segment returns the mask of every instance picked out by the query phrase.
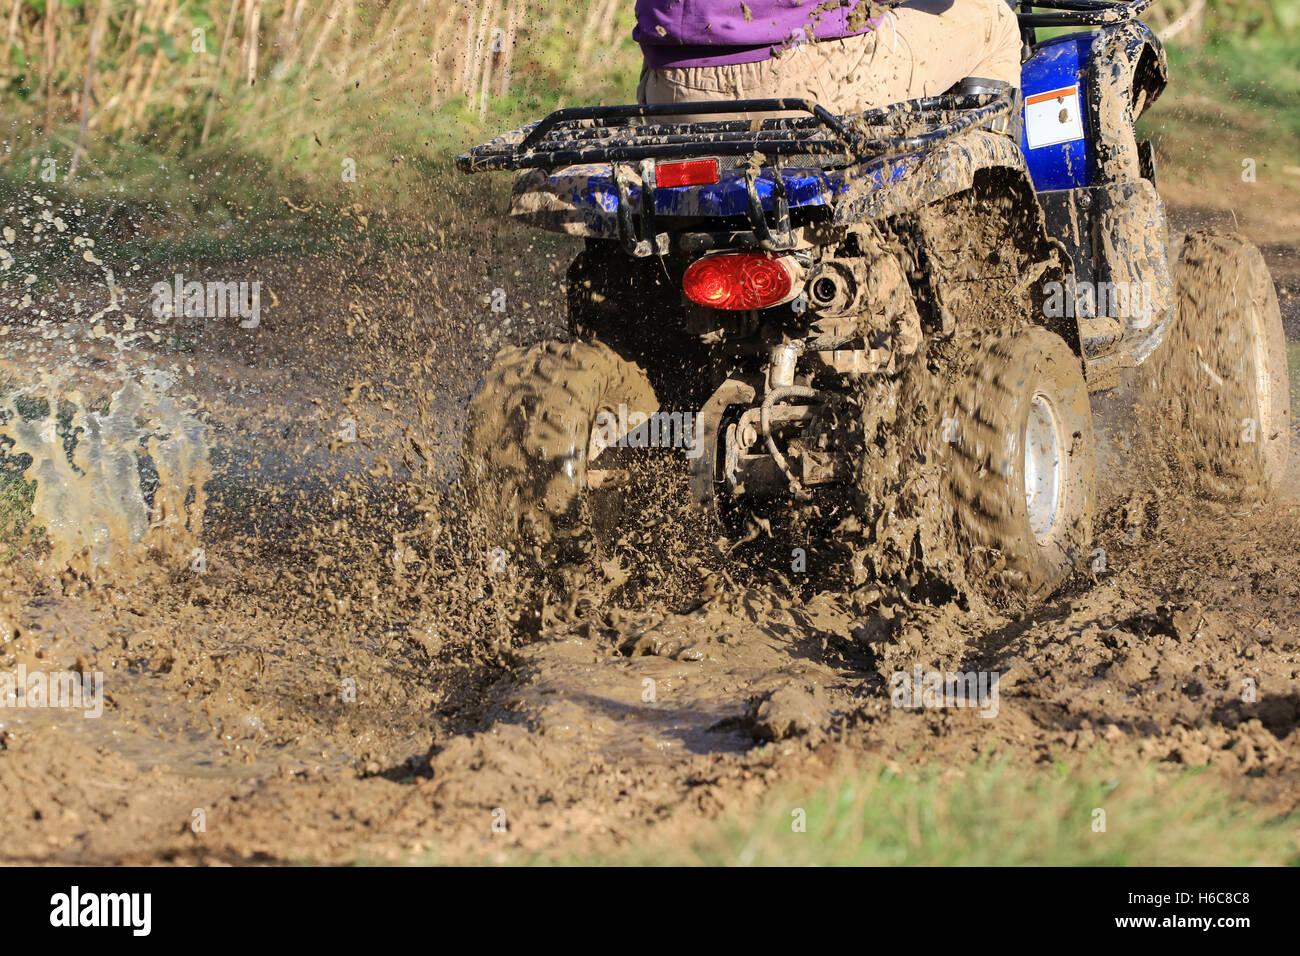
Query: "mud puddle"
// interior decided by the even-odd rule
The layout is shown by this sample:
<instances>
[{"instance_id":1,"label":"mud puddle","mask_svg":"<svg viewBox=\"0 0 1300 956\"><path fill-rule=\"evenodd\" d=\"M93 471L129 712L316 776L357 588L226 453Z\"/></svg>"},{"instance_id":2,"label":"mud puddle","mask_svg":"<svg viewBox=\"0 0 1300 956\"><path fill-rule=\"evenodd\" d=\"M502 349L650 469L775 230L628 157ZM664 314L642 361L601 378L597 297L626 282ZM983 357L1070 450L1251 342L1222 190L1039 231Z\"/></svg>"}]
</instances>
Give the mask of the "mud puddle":
<instances>
[{"instance_id":1,"label":"mud puddle","mask_svg":"<svg viewBox=\"0 0 1300 956\"><path fill-rule=\"evenodd\" d=\"M125 366L77 362L83 394L111 394L131 367L169 370L207 428L213 473L197 548L143 547L130 575L52 574L39 548L4 566L0 668L104 674L105 716L93 720L71 710L0 711L0 844L7 862L342 862L409 859L490 860L505 852L593 852L666 837L757 801L775 783L812 786L845 761L962 762L991 751L1026 769L1102 748L1135 765L1206 766L1246 798L1284 813L1300 804L1300 547L1295 532L1300 483L1280 506L1253 510L1163 506L1100 534L1107 560L1027 618L920 604L864 616L851 595L791 584L788 566L677 568L671 585L631 586L552 607L539 635L521 633L522 583L463 519L455 483L460 421L468 397L497 346L558 334L559 285L567 255L508 246L451 264L437 256L251 263L238 268L278 291L259 328L173 318L174 337L132 347ZM916 667L999 673L998 697L981 708L893 707L891 679ZM508 284L511 326L490 309L491 292L526 254L534 267ZM146 315L147 275L121 291L125 311ZM624 568L637 578L641 542L623 549ZM1300 384L1300 354L1292 342L1292 388ZM1242 701L1242 681L1254 681L1255 701ZM45 341L35 325L9 333Z\"/></svg>"}]
</instances>

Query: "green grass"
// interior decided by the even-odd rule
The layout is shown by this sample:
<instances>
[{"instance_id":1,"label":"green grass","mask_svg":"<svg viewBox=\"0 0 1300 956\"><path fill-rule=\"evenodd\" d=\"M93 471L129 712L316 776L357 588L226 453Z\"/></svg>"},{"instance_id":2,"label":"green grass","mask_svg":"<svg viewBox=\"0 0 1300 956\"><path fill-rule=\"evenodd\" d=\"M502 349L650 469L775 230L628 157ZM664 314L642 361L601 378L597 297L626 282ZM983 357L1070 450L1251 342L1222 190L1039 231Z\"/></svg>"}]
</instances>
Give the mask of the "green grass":
<instances>
[{"instance_id":1,"label":"green grass","mask_svg":"<svg viewBox=\"0 0 1300 956\"><path fill-rule=\"evenodd\" d=\"M1170 83L1164 95L1139 123L1140 134L1156 141L1162 168L1177 177L1198 182L1205 174L1240 176L1242 159L1255 158L1259 181L1271 178L1300 190L1300 177L1284 169L1300 166L1300 43L1263 37L1217 42L1194 48L1169 46Z\"/></svg>"},{"instance_id":2,"label":"green grass","mask_svg":"<svg viewBox=\"0 0 1300 956\"><path fill-rule=\"evenodd\" d=\"M935 769L901 775L887 770L854 776L805 795L792 791L770 800L751 824L733 819L683 853L658 851L647 855L642 862L774 865L1231 865L1298 862L1295 840L1281 823L1265 824L1190 773L1168 780L1150 771L1129 770L1109 780L1064 771L1034 774L987 762L958 775ZM794 812L801 807L807 814L807 832L793 832ZM1098 810L1105 812L1105 832L1093 830Z\"/></svg>"},{"instance_id":3,"label":"green grass","mask_svg":"<svg viewBox=\"0 0 1300 956\"><path fill-rule=\"evenodd\" d=\"M40 534L40 529L31 529L32 509L36 484L22 478L22 468L5 459L0 465L0 564L11 560L21 551L21 543L31 535Z\"/></svg>"},{"instance_id":4,"label":"green grass","mask_svg":"<svg viewBox=\"0 0 1300 956\"><path fill-rule=\"evenodd\" d=\"M539 865L968 866L1181 866L1300 865L1297 816L1271 819L1237 801L1195 769L1165 772L1139 765L1112 766L1097 758L1080 771L1059 764L1031 771L986 759L962 768L936 767L898 772L886 768L849 772L809 792L789 787L774 790L754 813L726 815L690 839L674 839L662 834L636 846L606 854L508 855L492 862ZM424 862L441 861L436 853Z\"/></svg>"},{"instance_id":5,"label":"green grass","mask_svg":"<svg viewBox=\"0 0 1300 956\"><path fill-rule=\"evenodd\" d=\"M452 219L460 210L499 209L508 177L473 177L495 186L470 185L453 169L452 159L466 148L567 104L628 101L634 97L641 56L630 38L632 9L620 10L614 42L595 46L580 64L574 61L574 23L581 25L591 4L548 0L532 11L518 47L509 94L491 96L485 116L479 117L477 94L430 103L426 60L395 61L387 71L368 72L355 63L364 81L332 74L324 58L314 69L225 88L215 99L184 93L184 110L162 102L148 109L142 127L89 138L75 182L66 180L78 131L74 116L65 112L47 139L37 134L44 108L37 98L12 100L15 117L29 132L0 157L0 211L15 198L35 192L51 198L59 210L78 207L104 261L153 261L238 260L273 254L306 255L357 239L355 222L340 211L359 203L371 222L365 238L369 243L402 243ZM163 70L160 83L185 83L193 65ZM210 139L200 141L207 103L216 106ZM344 180L344 162L355 163L355 180ZM362 4L362 14L373 18L380 8ZM56 182L41 178L53 168Z\"/></svg>"},{"instance_id":6,"label":"green grass","mask_svg":"<svg viewBox=\"0 0 1300 956\"><path fill-rule=\"evenodd\" d=\"M0 563L11 561L34 543L44 539L46 528L34 522L33 506L37 482L25 479L24 474L32 460L29 454L14 454L14 441L3 433L4 417L0 415ZM17 394L13 397L12 406L15 413L29 420L48 417L50 413L50 404L46 399ZM71 451L72 443L71 430L72 406L66 405L56 410L55 422L57 433L64 437L65 450ZM11 396L12 383L0 381L0 398L7 399ZM106 396L98 401L107 402Z\"/></svg>"}]
</instances>

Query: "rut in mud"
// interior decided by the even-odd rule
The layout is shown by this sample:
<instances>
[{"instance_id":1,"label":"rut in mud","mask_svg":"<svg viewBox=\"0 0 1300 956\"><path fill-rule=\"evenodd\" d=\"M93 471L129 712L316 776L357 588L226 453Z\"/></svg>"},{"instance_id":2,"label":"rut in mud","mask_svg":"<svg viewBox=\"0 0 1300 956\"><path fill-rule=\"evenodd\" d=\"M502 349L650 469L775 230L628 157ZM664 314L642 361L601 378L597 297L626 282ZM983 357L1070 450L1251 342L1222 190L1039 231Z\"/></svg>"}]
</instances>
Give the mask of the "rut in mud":
<instances>
[{"instance_id":1,"label":"rut in mud","mask_svg":"<svg viewBox=\"0 0 1300 956\"><path fill-rule=\"evenodd\" d=\"M471 391L498 348L557 336L568 247L533 246L525 236L468 256L448 247L240 264L235 274L264 282L259 324L152 313L151 274L112 279L117 310L98 315L102 300L51 337L33 307L6 307L7 382L34 386L31 369L62 374L46 404L14 403L7 424L54 449L75 420L120 419L125 382L153 382L166 413L134 414L114 447L139 449L140 474L127 484L137 524L118 533L111 560L67 560L37 543L4 566L2 672L103 674L103 717L50 707L0 711L0 854L6 862L274 862L492 858L503 852L597 852L678 832L754 803L776 783L812 786L845 761L961 764L990 751L1026 769L1103 747L1123 761L1209 767L1242 796L1282 813L1300 804L1300 547L1294 462L1279 506L1213 505L1148 487L1107 500L1096 546L1104 557L1027 617L960 602L819 587L819 575L842 556L818 540L760 540L733 552L678 516L687 499L671 475L607 543L600 575L563 593L540 590L493 530L475 527L458 481L460 432ZM978 707L897 707L898 677L922 672L997 672ZM209 448L210 479L167 481L168 452L186 434ZM96 272L71 272L42 294L49 309L75 295L109 297ZM231 266L197 267L185 279L229 281ZM50 530L57 547L91 547ZM496 289L506 292L505 313L491 310ZM807 566L792 567L792 548L803 548ZM1298 291L1288 274L1283 303Z\"/></svg>"}]
</instances>

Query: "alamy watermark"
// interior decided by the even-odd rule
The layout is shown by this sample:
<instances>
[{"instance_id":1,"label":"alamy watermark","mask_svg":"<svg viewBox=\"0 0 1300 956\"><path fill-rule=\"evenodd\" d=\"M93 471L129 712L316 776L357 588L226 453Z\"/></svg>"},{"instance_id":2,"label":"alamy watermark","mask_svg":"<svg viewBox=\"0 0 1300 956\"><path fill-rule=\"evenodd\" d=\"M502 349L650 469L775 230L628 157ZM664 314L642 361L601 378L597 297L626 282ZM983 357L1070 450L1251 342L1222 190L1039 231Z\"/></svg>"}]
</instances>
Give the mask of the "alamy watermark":
<instances>
[{"instance_id":1,"label":"alamy watermark","mask_svg":"<svg viewBox=\"0 0 1300 956\"><path fill-rule=\"evenodd\" d=\"M148 892L97 893L83 892L78 885L73 885L67 893L55 893L50 899L51 910L49 918L50 926L58 928L90 927L95 928L127 928L137 937L148 936L151 931L152 894Z\"/></svg>"},{"instance_id":2,"label":"alamy watermark","mask_svg":"<svg viewBox=\"0 0 1300 956\"><path fill-rule=\"evenodd\" d=\"M82 710L85 718L97 718L103 715L104 677L102 672L57 671L48 673L38 670L28 671L25 664L19 664L14 672L0 672L0 708L48 708Z\"/></svg>"},{"instance_id":3,"label":"alamy watermark","mask_svg":"<svg viewBox=\"0 0 1300 956\"><path fill-rule=\"evenodd\" d=\"M1153 317L1153 290L1151 282L1090 282L1084 281L1065 283L1054 281L1045 284L1043 290L1046 296L1043 306L1044 316L1050 318L1083 318L1108 317L1126 321L1134 328L1145 328L1151 324Z\"/></svg>"},{"instance_id":4,"label":"alamy watermark","mask_svg":"<svg viewBox=\"0 0 1300 956\"><path fill-rule=\"evenodd\" d=\"M979 708L981 717L996 717L999 709L999 673L986 671L954 672L924 671L919 664L914 666L912 673L902 671L894 672L890 677L891 705L900 708Z\"/></svg>"},{"instance_id":5,"label":"alamy watermark","mask_svg":"<svg viewBox=\"0 0 1300 956\"><path fill-rule=\"evenodd\" d=\"M649 414L637 411L629 411L626 404L619 404L617 412L602 410L596 415L593 436L603 448L684 448L689 459L699 458L703 451L703 414L690 412L656 412Z\"/></svg>"},{"instance_id":6,"label":"alamy watermark","mask_svg":"<svg viewBox=\"0 0 1300 956\"><path fill-rule=\"evenodd\" d=\"M260 300L261 282L185 281L182 274L175 273L170 283L163 281L155 283L151 288L153 314L157 318L176 316L206 318L239 317L241 328L257 328L260 323Z\"/></svg>"}]
</instances>

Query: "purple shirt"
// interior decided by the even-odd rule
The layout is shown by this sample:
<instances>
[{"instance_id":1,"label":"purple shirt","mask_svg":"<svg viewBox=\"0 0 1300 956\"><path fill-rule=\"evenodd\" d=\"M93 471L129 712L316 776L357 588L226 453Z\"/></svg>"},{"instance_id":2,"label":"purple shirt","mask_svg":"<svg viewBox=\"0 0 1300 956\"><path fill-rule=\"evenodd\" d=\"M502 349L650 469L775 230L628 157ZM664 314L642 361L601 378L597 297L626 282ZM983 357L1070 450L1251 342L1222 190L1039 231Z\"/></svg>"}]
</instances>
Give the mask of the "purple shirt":
<instances>
[{"instance_id":1,"label":"purple shirt","mask_svg":"<svg viewBox=\"0 0 1300 956\"><path fill-rule=\"evenodd\" d=\"M636 0L634 38L641 46L647 67L654 68L710 66L763 61L782 49L802 42L836 39L867 32L875 27L880 18L864 21L850 15L860 0Z\"/></svg>"}]
</instances>

